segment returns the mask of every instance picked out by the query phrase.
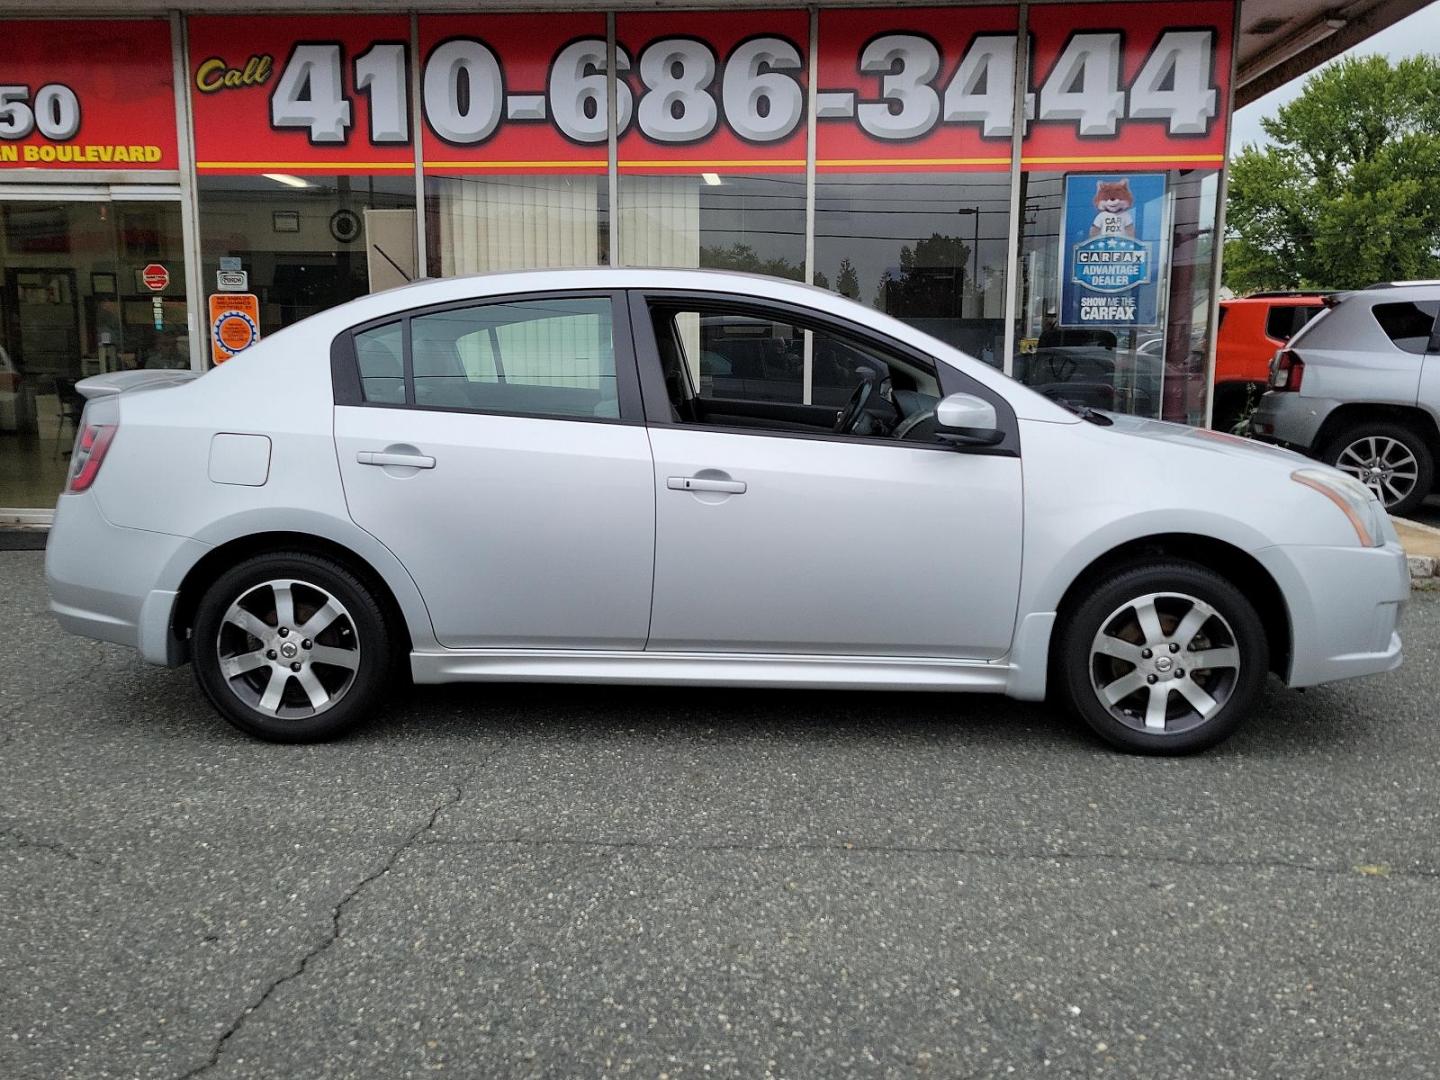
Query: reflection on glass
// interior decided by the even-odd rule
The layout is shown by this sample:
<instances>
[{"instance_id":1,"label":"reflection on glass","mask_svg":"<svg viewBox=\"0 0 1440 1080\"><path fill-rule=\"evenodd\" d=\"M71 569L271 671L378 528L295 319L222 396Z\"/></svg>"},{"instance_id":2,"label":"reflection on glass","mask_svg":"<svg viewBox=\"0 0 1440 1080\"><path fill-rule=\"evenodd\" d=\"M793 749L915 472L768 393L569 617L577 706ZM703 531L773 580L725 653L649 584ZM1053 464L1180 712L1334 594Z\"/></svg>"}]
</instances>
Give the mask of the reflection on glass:
<instances>
[{"instance_id":1,"label":"reflection on glass","mask_svg":"<svg viewBox=\"0 0 1440 1080\"><path fill-rule=\"evenodd\" d=\"M378 176L289 175L280 173L261 176L201 176L198 185L203 280L208 292L224 259L236 260L248 276L248 290L260 297L261 333L269 333L350 299L417 278L414 178L408 173Z\"/></svg>"},{"instance_id":2,"label":"reflection on glass","mask_svg":"<svg viewBox=\"0 0 1440 1080\"><path fill-rule=\"evenodd\" d=\"M1003 349L1010 174L954 174L878 174L821 176L816 185L814 283L902 319L989 363L999 365Z\"/></svg>"},{"instance_id":3,"label":"reflection on glass","mask_svg":"<svg viewBox=\"0 0 1440 1080\"><path fill-rule=\"evenodd\" d=\"M760 273L803 281L805 248L805 181L803 175L736 175L706 173L676 176L622 175L619 182L620 252L626 265L698 267Z\"/></svg>"},{"instance_id":4,"label":"reflection on glass","mask_svg":"<svg viewBox=\"0 0 1440 1080\"><path fill-rule=\"evenodd\" d=\"M102 373L143 368L188 368L190 364L180 203L166 201L0 201L0 423L0 507L51 507L64 484L84 400L76 388L78 380Z\"/></svg>"},{"instance_id":5,"label":"reflection on glass","mask_svg":"<svg viewBox=\"0 0 1440 1080\"><path fill-rule=\"evenodd\" d=\"M603 265L609 261L608 210L608 181L604 175L545 175L443 176L426 175L427 259L430 276L449 276L500 270Z\"/></svg>"},{"instance_id":6,"label":"reflection on glass","mask_svg":"<svg viewBox=\"0 0 1440 1080\"><path fill-rule=\"evenodd\" d=\"M1166 173L1165 228L1155 268L1158 307L1155 325L1121 328L1062 326L1061 297L1066 255L1061 249L1065 173L1032 172L1021 175L1021 239L1017 265L1018 299L1013 376L1051 398L1102 409L1197 424L1204 419L1218 173L1212 170L1185 170Z\"/></svg>"}]
</instances>

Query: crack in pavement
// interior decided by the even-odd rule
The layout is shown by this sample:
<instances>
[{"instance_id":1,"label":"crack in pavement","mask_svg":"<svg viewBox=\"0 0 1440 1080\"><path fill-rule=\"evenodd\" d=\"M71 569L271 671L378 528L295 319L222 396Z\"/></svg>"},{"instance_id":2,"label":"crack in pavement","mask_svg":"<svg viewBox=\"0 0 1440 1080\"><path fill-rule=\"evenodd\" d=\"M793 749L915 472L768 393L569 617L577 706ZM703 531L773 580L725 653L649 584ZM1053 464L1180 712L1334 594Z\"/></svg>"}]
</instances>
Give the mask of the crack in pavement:
<instances>
[{"instance_id":1,"label":"crack in pavement","mask_svg":"<svg viewBox=\"0 0 1440 1080\"><path fill-rule=\"evenodd\" d=\"M663 841L634 840L612 841L575 838L535 838L519 837L480 839L433 837L420 841L425 846L522 847L541 848L548 847L687 852L745 852L761 854L831 853L865 855L954 855L1012 861L1112 862L1208 869L1284 869L1324 876L1402 878L1421 880L1440 880L1440 869L1385 867L1362 871L1363 863L1352 866L1323 865L1279 859L1227 859L1139 854L1120 852L1012 851L944 845L903 845L832 843L765 844L726 842L686 844Z\"/></svg>"},{"instance_id":2,"label":"crack in pavement","mask_svg":"<svg viewBox=\"0 0 1440 1080\"><path fill-rule=\"evenodd\" d=\"M250 1005L229 1024L216 1040L207 1059L199 1065L181 1074L180 1080L191 1080L218 1066L228 1043L279 988L301 977L311 962L327 951L341 937L341 919L346 909L369 885L390 873L403 854L418 842L422 836L434 828L441 813L463 801L463 783L455 786L453 794L439 802L433 809L425 822L411 831L390 853L379 868L368 874L349 890L331 910L329 934L309 949L292 969L270 982ZM472 774L484 769L501 751L497 750L473 766Z\"/></svg>"},{"instance_id":3,"label":"crack in pavement","mask_svg":"<svg viewBox=\"0 0 1440 1080\"><path fill-rule=\"evenodd\" d=\"M24 835L14 828L2 828L0 832L0 838L12 839L15 847L51 851L71 860L84 862L99 866L105 865L102 861L77 852L68 846L55 841L38 840Z\"/></svg>"}]
</instances>

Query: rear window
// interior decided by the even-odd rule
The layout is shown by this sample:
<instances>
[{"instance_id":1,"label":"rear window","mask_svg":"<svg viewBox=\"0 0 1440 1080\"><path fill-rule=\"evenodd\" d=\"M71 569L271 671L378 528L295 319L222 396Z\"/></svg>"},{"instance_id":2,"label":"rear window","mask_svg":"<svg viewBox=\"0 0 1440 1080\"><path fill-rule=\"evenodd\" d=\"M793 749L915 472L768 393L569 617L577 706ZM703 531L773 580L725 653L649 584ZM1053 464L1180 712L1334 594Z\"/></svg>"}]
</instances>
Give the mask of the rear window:
<instances>
[{"instance_id":1,"label":"rear window","mask_svg":"<svg viewBox=\"0 0 1440 1080\"><path fill-rule=\"evenodd\" d=\"M1287 341L1318 313L1322 309L1318 306L1300 305L1278 305L1270 308L1267 314L1265 329L1267 336L1282 342Z\"/></svg>"},{"instance_id":2,"label":"rear window","mask_svg":"<svg viewBox=\"0 0 1440 1080\"><path fill-rule=\"evenodd\" d=\"M1411 353L1422 354L1426 352L1437 315L1440 311L1440 300L1432 301L1417 301L1377 304L1372 308L1375 318L1390 340L1399 348Z\"/></svg>"}]
</instances>

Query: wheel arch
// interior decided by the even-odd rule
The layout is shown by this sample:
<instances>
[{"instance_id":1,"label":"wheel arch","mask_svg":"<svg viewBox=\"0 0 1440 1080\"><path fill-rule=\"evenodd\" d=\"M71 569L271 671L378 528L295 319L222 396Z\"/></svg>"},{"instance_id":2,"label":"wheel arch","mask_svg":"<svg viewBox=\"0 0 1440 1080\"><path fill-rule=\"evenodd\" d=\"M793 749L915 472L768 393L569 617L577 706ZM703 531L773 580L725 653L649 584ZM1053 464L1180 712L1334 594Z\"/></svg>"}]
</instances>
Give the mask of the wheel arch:
<instances>
[{"instance_id":1,"label":"wheel arch","mask_svg":"<svg viewBox=\"0 0 1440 1080\"><path fill-rule=\"evenodd\" d=\"M1348 427L1367 422L1396 423L1414 429L1427 443L1433 455L1440 446L1440 427L1431 413L1419 406L1360 402L1338 404L1325 418L1316 433L1313 450L1317 454L1323 453L1330 442Z\"/></svg>"},{"instance_id":2,"label":"wheel arch","mask_svg":"<svg viewBox=\"0 0 1440 1080\"><path fill-rule=\"evenodd\" d=\"M1188 533L1159 533L1124 541L1090 561L1072 580L1057 606L1056 632L1050 635L1048 658L1052 673L1057 657L1058 629L1080 601L1087 586L1121 567L1169 558L1186 560L1202 566L1227 579L1250 598L1266 632L1270 670L1284 677L1289 670L1293 638L1290 612L1281 587L1262 564L1242 548L1213 537Z\"/></svg>"},{"instance_id":3,"label":"wheel arch","mask_svg":"<svg viewBox=\"0 0 1440 1080\"><path fill-rule=\"evenodd\" d=\"M181 659L188 659L189 636L200 600L204 593L226 570L251 557L282 551L297 551L329 558L353 573L373 592L394 632L398 661L405 661L414 647L410 622L400 601L386 577L354 550L331 538L310 533L274 530L240 535L211 548L188 570L179 587L171 619L171 633L181 652ZM405 670L409 663L400 663L396 670Z\"/></svg>"}]
</instances>

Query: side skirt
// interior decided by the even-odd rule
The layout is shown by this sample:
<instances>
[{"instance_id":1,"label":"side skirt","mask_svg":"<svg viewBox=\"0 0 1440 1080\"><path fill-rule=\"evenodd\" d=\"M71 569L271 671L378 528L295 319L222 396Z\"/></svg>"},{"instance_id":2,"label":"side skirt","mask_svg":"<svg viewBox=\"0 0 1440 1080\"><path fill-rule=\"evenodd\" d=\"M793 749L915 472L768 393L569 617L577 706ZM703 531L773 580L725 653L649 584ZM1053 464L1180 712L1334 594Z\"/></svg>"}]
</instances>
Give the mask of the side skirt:
<instances>
[{"instance_id":1,"label":"side skirt","mask_svg":"<svg viewBox=\"0 0 1440 1080\"><path fill-rule=\"evenodd\" d=\"M1009 663L925 658L556 650L448 650L442 653L430 651L411 653L412 676L417 684L498 681L675 685L717 685L741 687L794 686L834 689L944 690L1005 693L1012 678Z\"/></svg>"}]
</instances>

